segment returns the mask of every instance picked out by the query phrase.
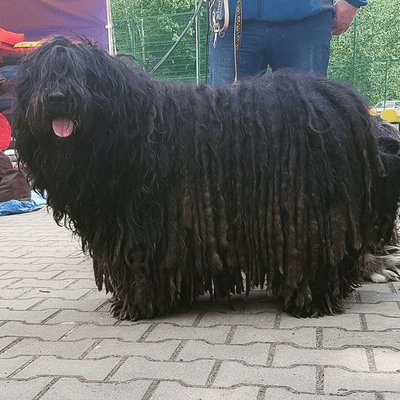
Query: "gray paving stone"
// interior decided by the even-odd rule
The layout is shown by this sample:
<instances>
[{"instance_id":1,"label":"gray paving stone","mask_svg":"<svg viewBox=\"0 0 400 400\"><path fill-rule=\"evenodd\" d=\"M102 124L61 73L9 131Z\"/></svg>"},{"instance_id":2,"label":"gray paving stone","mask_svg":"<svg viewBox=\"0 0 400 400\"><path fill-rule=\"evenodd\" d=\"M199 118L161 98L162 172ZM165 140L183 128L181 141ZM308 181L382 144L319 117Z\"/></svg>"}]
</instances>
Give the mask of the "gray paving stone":
<instances>
[{"instance_id":1,"label":"gray paving stone","mask_svg":"<svg viewBox=\"0 0 400 400\"><path fill-rule=\"evenodd\" d=\"M26 247L22 248L18 246L12 246L10 247L2 246L2 248L0 251L0 258L2 258L7 259L12 253L13 257L21 257L26 255L30 252L29 251Z\"/></svg>"},{"instance_id":2,"label":"gray paving stone","mask_svg":"<svg viewBox=\"0 0 400 400\"><path fill-rule=\"evenodd\" d=\"M44 271L42 270L38 271L26 269L15 269L8 271L5 275L1 276L3 281L3 278L8 279L13 279L18 278L16 279L27 278L41 280L50 280L57 276L59 276L60 271Z\"/></svg>"},{"instance_id":3,"label":"gray paving stone","mask_svg":"<svg viewBox=\"0 0 400 400\"><path fill-rule=\"evenodd\" d=\"M27 247L27 253L20 256L21 261L25 259L28 261L34 258L40 259L41 261L45 262L46 258L44 256L44 252L42 248L37 246L33 242L32 245ZM53 255L52 255L55 259L59 259L68 258L76 256L76 249L71 247L65 252L65 247L61 248L62 247L48 248L46 250L47 253L52 250Z\"/></svg>"},{"instance_id":4,"label":"gray paving stone","mask_svg":"<svg viewBox=\"0 0 400 400\"><path fill-rule=\"evenodd\" d=\"M57 279L81 279L85 280L87 279L92 281L92 282L94 286L94 275L92 265L89 265L89 267L84 269L82 268L74 270L68 269L70 270L61 271L57 277ZM53 273L57 271L52 271L48 269L43 270L44 273Z\"/></svg>"},{"instance_id":5,"label":"gray paving stone","mask_svg":"<svg viewBox=\"0 0 400 400\"><path fill-rule=\"evenodd\" d=\"M400 294L396 293L381 293L373 291L359 291L361 302L365 304L370 303L392 302L400 301ZM370 307L367 308L370 309Z\"/></svg>"},{"instance_id":6,"label":"gray paving stone","mask_svg":"<svg viewBox=\"0 0 400 400\"><path fill-rule=\"evenodd\" d=\"M74 324L55 325L49 328L49 326L36 324L28 324L21 322L10 321L0 327L0 336L25 337L35 337L44 340L58 340L75 326Z\"/></svg>"},{"instance_id":7,"label":"gray paving stone","mask_svg":"<svg viewBox=\"0 0 400 400\"><path fill-rule=\"evenodd\" d=\"M384 392L383 397L384 400L399 400L400 396L400 392L394 393Z\"/></svg>"},{"instance_id":8,"label":"gray paving stone","mask_svg":"<svg viewBox=\"0 0 400 400\"><path fill-rule=\"evenodd\" d=\"M69 300L77 300L81 298L91 292L89 289L55 289L41 288L43 289L36 288L32 288L32 290L26 292L19 297L24 298L59 298Z\"/></svg>"},{"instance_id":9,"label":"gray paving stone","mask_svg":"<svg viewBox=\"0 0 400 400\"><path fill-rule=\"evenodd\" d=\"M151 361L138 357L129 357L125 362L111 378L110 381L125 382L135 379L172 380L178 381L188 385L205 385L213 367L215 361L207 360L202 360L190 362L174 362Z\"/></svg>"},{"instance_id":10,"label":"gray paving stone","mask_svg":"<svg viewBox=\"0 0 400 400\"><path fill-rule=\"evenodd\" d=\"M70 285L69 285L68 289L93 289L97 287L93 278L87 278L85 279L80 279ZM108 296L111 297L111 295Z\"/></svg>"},{"instance_id":11,"label":"gray paving stone","mask_svg":"<svg viewBox=\"0 0 400 400\"><path fill-rule=\"evenodd\" d=\"M114 325L116 321L108 312L84 312L77 310L62 310L62 311L47 321L48 324L69 323L87 323L101 325Z\"/></svg>"},{"instance_id":12,"label":"gray paving stone","mask_svg":"<svg viewBox=\"0 0 400 400\"><path fill-rule=\"evenodd\" d=\"M55 245L48 249L50 251L55 255L55 259L62 260L65 258L67 258L71 261L76 264L82 260L82 254L80 248L78 248L78 246L69 247L65 246L61 247L59 245ZM33 247L37 247L34 243ZM32 253L35 254L37 253ZM40 255L42 254L41 252Z\"/></svg>"},{"instance_id":13,"label":"gray paving stone","mask_svg":"<svg viewBox=\"0 0 400 400\"><path fill-rule=\"evenodd\" d=\"M55 377L59 376L66 377L80 377L87 380L92 380L99 381L104 380L107 376L119 362L121 358L113 357L95 360L62 359L52 356L41 356L35 360L30 364L15 375L15 378L20 379L25 379L43 376L51 376Z\"/></svg>"},{"instance_id":14,"label":"gray paving stone","mask_svg":"<svg viewBox=\"0 0 400 400\"><path fill-rule=\"evenodd\" d=\"M373 351L376 367L378 372L400 372L400 351L396 351L389 349L374 349ZM400 381L400 373L398 377ZM399 340L400 342L400 337Z\"/></svg>"},{"instance_id":15,"label":"gray paving stone","mask_svg":"<svg viewBox=\"0 0 400 400\"><path fill-rule=\"evenodd\" d=\"M224 361L217 375L213 386L218 387L233 387L237 385L258 385L288 387L299 392L315 393L316 387L316 368L309 366L302 366L291 368L274 368L255 366L248 366L238 362Z\"/></svg>"},{"instance_id":16,"label":"gray paving stone","mask_svg":"<svg viewBox=\"0 0 400 400\"><path fill-rule=\"evenodd\" d=\"M126 341L137 341L149 328L152 324L137 324L133 326L107 326L85 325L81 325L72 330L69 334L63 338L68 341L92 338L95 339L107 339L105 338L114 339L120 339ZM53 326L50 328L53 329ZM46 329L50 329L49 327Z\"/></svg>"},{"instance_id":17,"label":"gray paving stone","mask_svg":"<svg viewBox=\"0 0 400 400\"><path fill-rule=\"evenodd\" d=\"M230 327L222 325L215 327L182 327L179 329L172 325L166 324L158 324L155 328L149 335L146 340L149 341L157 341L169 339L199 339L204 340L210 343L225 343L226 340L230 331Z\"/></svg>"},{"instance_id":18,"label":"gray paving stone","mask_svg":"<svg viewBox=\"0 0 400 400\"><path fill-rule=\"evenodd\" d=\"M366 282L368 283L364 283L361 287L356 290L358 292L364 292L364 291L368 292L387 293L391 293L390 289L389 284L383 283L378 283Z\"/></svg>"},{"instance_id":19,"label":"gray paving stone","mask_svg":"<svg viewBox=\"0 0 400 400\"><path fill-rule=\"evenodd\" d=\"M301 400L324 400L322 399L331 400L376 400L375 394L362 392L363 393L355 393L345 396L336 396L328 395L296 393L285 389L273 388L267 388L265 395L265 400L294 400L292 399ZM384 399L387 400L386 396Z\"/></svg>"},{"instance_id":20,"label":"gray paving stone","mask_svg":"<svg viewBox=\"0 0 400 400\"><path fill-rule=\"evenodd\" d=\"M40 302L40 299L35 298L37 299L0 299L0 309L5 309L21 311L32 307Z\"/></svg>"},{"instance_id":21,"label":"gray paving stone","mask_svg":"<svg viewBox=\"0 0 400 400\"><path fill-rule=\"evenodd\" d=\"M12 287L12 284L16 283L21 280L18 278L2 278L0 281L0 289L8 288L15 289L15 287Z\"/></svg>"},{"instance_id":22,"label":"gray paving stone","mask_svg":"<svg viewBox=\"0 0 400 400\"><path fill-rule=\"evenodd\" d=\"M291 343L303 347L316 347L316 328L284 329L263 329L246 326L237 326L231 344L245 344L258 342L265 343Z\"/></svg>"},{"instance_id":23,"label":"gray paving stone","mask_svg":"<svg viewBox=\"0 0 400 400\"><path fill-rule=\"evenodd\" d=\"M93 312L97 309L107 301L107 299L103 297L89 298L85 298L78 300L68 300L56 298L49 298L44 301L33 307L33 310L45 310L64 309L85 311L89 312Z\"/></svg>"},{"instance_id":24,"label":"gray paving stone","mask_svg":"<svg viewBox=\"0 0 400 400\"><path fill-rule=\"evenodd\" d=\"M58 280L60 279L45 280L28 278L26 279L21 279L14 283L8 286L11 288L15 288L16 289L21 288L32 287L42 289L40 288L47 289L51 289L51 290L55 289L59 290L61 289L65 290L67 286L71 285L75 281L71 279L66 279Z\"/></svg>"},{"instance_id":25,"label":"gray paving stone","mask_svg":"<svg viewBox=\"0 0 400 400\"><path fill-rule=\"evenodd\" d=\"M249 345L215 344L211 344L198 340L196 341L188 341L184 346L177 359L181 361L190 361L198 359L211 359L230 360L243 361L250 365L265 365L267 361L270 345L258 343Z\"/></svg>"},{"instance_id":26,"label":"gray paving stone","mask_svg":"<svg viewBox=\"0 0 400 400\"><path fill-rule=\"evenodd\" d=\"M95 340L88 340L69 342L64 341L64 342L57 341L57 342L37 340L39 339L28 338L30 339L24 339L4 352L2 355L3 358L27 355L50 355L63 358L78 358L95 343Z\"/></svg>"},{"instance_id":27,"label":"gray paving stone","mask_svg":"<svg viewBox=\"0 0 400 400\"><path fill-rule=\"evenodd\" d=\"M0 358L0 379L5 379L11 374L15 372L25 364L31 360L32 360L32 357L28 356L18 356L20 357L8 358Z\"/></svg>"},{"instance_id":28,"label":"gray paving stone","mask_svg":"<svg viewBox=\"0 0 400 400\"><path fill-rule=\"evenodd\" d=\"M85 359L98 358L110 356L142 356L149 359L166 361L169 360L181 342L178 340L171 340L155 343L148 343L144 342L136 343L113 339L105 339L94 348L86 355Z\"/></svg>"},{"instance_id":29,"label":"gray paving stone","mask_svg":"<svg viewBox=\"0 0 400 400\"><path fill-rule=\"evenodd\" d=\"M5 348L17 340L15 337L0 337L0 355L4 348ZM1 332L0 330L0 334L1 336Z\"/></svg>"},{"instance_id":30,"label":"gray paving stone","mask_svg":"<svg viewBox=\"0 0 400 400\"><path fill-rule=\"evenodd\" d=\"M325 368L324 373L324 391L326 394L345 395L353 391L369 391L386 392L390 391L399 393L399 399L400 397L400 375L393 373L379 373L357 372L348 371L338 368Z\"/></svg>"},{"instance_id":31,"label":"gray paving stone","mask_svg":"<svg viewBox=\"0 0 400 400\"><path fill-rule=\"evenodd\" d=\"M112 316L111 311L111 305L108 299L102 299L105 300L103 303L96 311L100 312L104 312ZM122 325L121 321L116 318L115 317L115 322L119 324L120 326ZM84 310L86 309L82 308L80 309L86 311ZM90 296L89 294L88 297Z\"/></svg>"},{"instance_id":32,"label":"gray paving stone","mask_svg":"<svg viewBox=\"0 0 400 400\"><path fill-rule=\"evenodd\" d=\"M400 330L380 331L347 331L343 329L329 328L325 328L323 331L323 342L324 348L339 348L348 346L352 347L353 346L388 347L392 347L400 350Z\"/></svg>"},{"instance_id":33,"label":"gray paving stone","mask_svg":"<svg viewBox=\"0 0 400 400\"><path fill-rule=\"evenodd\" d=\"M388 316L400 316L400 310L396 302L394 300L392 301L383 302L375 304L370 303L366 304L355 304L352 308L352 313L375 314L383 315ZM400 295L399 300L400 302Z\"/></svg>"},{"instance_id":34,"label":"gray paving stone","mask_svg":"<svg viewBox=\"0 0 400 400\"><path fill-rule=\"evenodd\" d=\"M275 367L289 367L303 364L310 365L340 366L357 371L368 371L369 369L367 357L365 349L359 348L352 348L341 350L311 349L300 349L287 345L277 345L276 348L272 366Z\"/></svg>"},{"instance_id":35,"label":"gray paving stone","mask_svg":"<svg viewBox=\"0 0 400 400\"><path fill-rule=\"evenodd\" d=\"M61 271L70 269L70 268L74 269L78 269L82 264L84 260L79 253L73 253L67 256L57 257L49 251L50 254L45 256L46 253L42 253L38 256L36 258L32 258L32 260L21 258L20 257L19 262L25 261L26 264L32 264L33 266L37 265L42 270L46 268L50 265L55 265L57 270Z\"/></svg>"},{"instance_id":36,"label":"gray paving stone","mask_svg":"<svg viewBox=\"0 0 400 400\"><path fill-rule=\"evenodd\" d=\"M298 319L283 313L279 328L283 329L303 327L340 327L349 330L361 330L361 326L359 318L355 317L353 313L348 313L331 316L326 316L319 318L306 318Z\"/></svg>"},{"instance_id":37,"label":"gray paving stone","mask_svg":"<svg viewBox=\"0 0 400 400\"><path fill-rule=\"evenodd\" d=\"M84 301L89 299L93 299L102 300L105 302L109 302L109 301L112 296L110 293L106 294L105 291L99 292L97 288L93 288L85 294L80 300L79 298L80 302L82 300ZM123 321L118 321L121 322Z\"/></svg>"},{"instance_id":38,"label":"gray paving stone","mask_svg":"<svg viewBox=\"0 0 400 400\"><path fill-rule=\"evenodd\" d=\"M42 267L41 271L50 273L52 272L60 274L59 276L66 278L94 278L93 268L93 264L92 259L87 256L82 255L82 252L79 257L72 257L73 262L69 261L67 264L66 259L54 259L46 267Z\"/></svg>"},{"instance_id":39,"label":"gray paving stone","mask_svg":"<svg viewBox=\"0 0 400 400\"><path fill-rule=\"evenodd\" d=\"M4 300L14 299L19 298L17 297L24 298L22 297L25 293L29 293L31 289L31 288L11 289L8 288L4 289L5 288L1 289L1 299ZM29 298L28 296L25 298Z\"/></svg>"},{"instance_id":40,"label":"gray paving stone","mask_svg":"<svg viewBox=\"0 0 400 400\"><path fill-rule=\"evenodd\" d=\"M2 265L8 270L13 269L21 269L25 271L39 271L45 266L42 258L38 257L24 257L16 258L12 256L7 257L3 257L1 261Z\"/></svg>"},{"instance_id":41,"label":"gray paving stone","mask_svg":"<svg viewBox=\"0 0 400 400\"><path fill-rule=\"evenodd\" d=\"M28 381L14 380L8 380L4 381L0 380L0 392L2 400L31 400L37 396L51 381L51 378L37 378Z\"/></svg>"},{"instance_id":42,"label":"gray paving stone","mask_svg":"<svg viewBox=\"0 0 400 400\"><path fill-rule=\"evenodd\" d=\"M54 310L34 311L20 310L16 310L0 309L0 321L19 321L33 324L40 323L50 317L54 312Z\"/></svg>"},{"instance_id":43,"label":"gray paving stone","mask_svg":"<svg viewBox=\"0 0 400 400\"><path fill-rule=\"evenodd\" d=\"M204 315L199 324L199 326L209 327L213 326L222 325L248 325L263 328L273 328L275 319L276 317L276 313L260 313L254 314L240 313L236 313L233 312L229 313L208 313Z\"/></svg>"},{"instance_id":44,"label":"gray paving stone","mask_svg":"<svg viewBox=\"0 0 400 400\"><path fill-rule=\"evenodd\" d=\"M40 400L90 400L94 399L99 400L121 400L125 399L134 400L141 400L151 384L151 381L138 381L127 383L99 383L95 382L91 383L85 383L73 378L62 378L53 385L44 395Z\"/></svg>"},{"instance_id":45,"label":"gray paving stone","mask_svg":"<svg viewBox=\"0 0 400 400\"><path fill-rule=\"evenodd\" d=\"M170 382L162 381L152 395L150 400L165 400L169 399L174 400L217 400L221 399L234 400L249 400L256 399L259 389L256 387L243 387L232 389L219 389L192 387L187 387L175 382Z\"/></svg>"},{"instance_id":46,"label":"gray paving stone","mask_svg":"<svg viewBox=\"0 0 400 400\"><path fill-rule=\"evenodd\" d=\"M365 318L367 324L368 330L373 331L381 331L391 329L399 330L400 328L400 316L396 317L392 316L393 317L370 314L372 315L367 314L366 313Z\"/></svg>"}]
</instances>

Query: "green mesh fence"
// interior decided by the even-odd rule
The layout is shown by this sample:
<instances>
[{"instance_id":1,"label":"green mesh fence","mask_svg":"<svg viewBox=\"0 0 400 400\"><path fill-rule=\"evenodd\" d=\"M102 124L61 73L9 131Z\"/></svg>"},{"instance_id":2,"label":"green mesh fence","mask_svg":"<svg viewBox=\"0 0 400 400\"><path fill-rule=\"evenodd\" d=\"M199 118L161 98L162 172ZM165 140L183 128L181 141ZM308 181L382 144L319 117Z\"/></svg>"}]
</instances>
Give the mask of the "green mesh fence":
<instances>
[{"instance_id":1,"label":"green mesh fence","mask_svg":"<svg viewBox=\"0 0 400 400\"><path fill-rule=\"evenodd\" d=\"M338 37L334 37L332 41L332 51L328 73L328 77L351 83L371 104L375 104L382 100L400 99L400 39L394 43L392 39L386 37L385 30L391 24L392 38L395 31L395 37L400 38L400 26L395 18L391 21L373 21L357 17L356 21L347 33ZM153 68L172 46L185 28L193 15L193 11L183 13L118 20L113 20L116 51L134 54L136 65L149 71ZM154 74L161 78L193 83L203 83L207 81L207 42L208 38L207 23L207 10L204 6L196 21L183 39L168 58ZM384 29L376 31L375 26L380 26Z\"/></svg>"},{"instance_id":2,"label":"green mesh fence","mask_svg":"<svg viewBox=\"0 0 400 400\"><path fill-rule=\"evenodd\" d=\"M380 21L357 18L353 25L346 34L333 38L331 48L331 55L328 73L328 77L351 83L373 105L382 100L400 99L400 25L395 18L389 21ZM385 34L384 28L388 28L388 24L392 24L391 31L391 37ZM376 30L375 26L380 26L383 30ZM394 42L393 37L398 38Z\"/></svg>"},{"instance_id":3,"label":"green mesh fence","mask_svg":"<svg viewBox=\"0 0 400 400\"><path fill-rule=\"evenodd\" d=\"M193 16L193 11L184 13L145 17L138 17L134 19L113 20L115 46L118 52L129 53L135 56L134 64L150 72L173 45L186 27ZM185 36L162 65L153 73L159 77L165 79L194 83L205 83L207 78L206 56L207 48L207 11L205 7L200 13Z\"/></svg>"}]
</instances>

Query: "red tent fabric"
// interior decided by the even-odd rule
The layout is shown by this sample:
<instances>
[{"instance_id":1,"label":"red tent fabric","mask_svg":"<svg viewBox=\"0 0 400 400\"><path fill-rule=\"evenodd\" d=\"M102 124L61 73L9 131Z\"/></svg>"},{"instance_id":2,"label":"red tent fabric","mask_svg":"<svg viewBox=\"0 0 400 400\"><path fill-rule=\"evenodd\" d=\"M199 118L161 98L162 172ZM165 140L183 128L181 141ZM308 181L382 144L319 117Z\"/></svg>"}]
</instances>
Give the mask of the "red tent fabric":
<instances>
[{"instance_id":1,"label":"red tent fabric","mask_svg":"<svg viewBox=\"0 0 400 400\"><path fill-rule=\"evenodd\" d=\"M25 34L25 41L31 41L38 40L56 34L67 35L72 37L77 36L88 38L102 45L108 51L107 10L107 0L1 0L0 15L0 27L8 31Z\"/></svg>"},{"instance_id":2,"label":"red tent fabric","mask_svg":"<svg viewBox=\"0 0 400 400\"><path fill-rule=\"evenodd\" d=\"M9 147L11 139L11 129L10 125L8 121L4 115L0 113L0 151L6 150Z\"/></svg>"},{"instance_id":3,"label":"red tent fabric","mask_svg":"<svg viewBox=\"0 0 400 400\"><path fill-rule=\"evenodd\" d=\"M9 32L1 28L0 29L0 42L2 42L8 45L13 46L16 44L25 40L25 36L26 35L17 33Z\"/></svg>"}]
</instances>

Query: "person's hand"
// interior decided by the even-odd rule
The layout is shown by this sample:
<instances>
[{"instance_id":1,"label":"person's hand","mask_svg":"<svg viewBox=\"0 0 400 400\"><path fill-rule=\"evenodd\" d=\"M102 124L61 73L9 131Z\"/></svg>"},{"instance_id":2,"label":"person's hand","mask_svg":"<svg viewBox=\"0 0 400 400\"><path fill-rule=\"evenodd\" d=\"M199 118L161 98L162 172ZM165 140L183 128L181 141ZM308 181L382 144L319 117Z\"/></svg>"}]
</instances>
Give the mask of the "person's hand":
<instances>
[{"instance_id":1,"label":"person's hand","mask_svg":"<svg viewBox=\"0 0 400 400\"><path fill-rule=\"evenodd\" d=\"M332 35L339 35L346 32L351 25L357 12L358 12L359 8L353 6L348 3L344 0L340 0L335 3L336 14L336 18L333 25L332 30Z\"/></svg>"}]
</instances>

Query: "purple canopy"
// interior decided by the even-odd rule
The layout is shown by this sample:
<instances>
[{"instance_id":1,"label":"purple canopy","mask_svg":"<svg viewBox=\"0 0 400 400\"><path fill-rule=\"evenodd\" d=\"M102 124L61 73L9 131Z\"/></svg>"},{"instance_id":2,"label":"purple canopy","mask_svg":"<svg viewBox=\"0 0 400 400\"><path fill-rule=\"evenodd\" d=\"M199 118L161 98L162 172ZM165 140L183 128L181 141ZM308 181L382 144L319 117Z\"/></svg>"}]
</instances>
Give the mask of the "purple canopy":
<instances>
[{"instance_id":1,"label":"purple canopy","mask_svg":"<svg viewBox=\"0 0 400 400\"><path fill-rule=\"evenodd\" d=\"M65 35L73 37L76 36L88 38L100 44L107 50L109 49L108 45L107 16L107 0L1 0L0 11L0 28L17 33L24 33L26 41L38 40L56 34Z\"/></svg>"}]
</instances>

